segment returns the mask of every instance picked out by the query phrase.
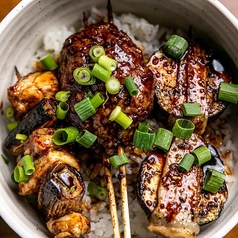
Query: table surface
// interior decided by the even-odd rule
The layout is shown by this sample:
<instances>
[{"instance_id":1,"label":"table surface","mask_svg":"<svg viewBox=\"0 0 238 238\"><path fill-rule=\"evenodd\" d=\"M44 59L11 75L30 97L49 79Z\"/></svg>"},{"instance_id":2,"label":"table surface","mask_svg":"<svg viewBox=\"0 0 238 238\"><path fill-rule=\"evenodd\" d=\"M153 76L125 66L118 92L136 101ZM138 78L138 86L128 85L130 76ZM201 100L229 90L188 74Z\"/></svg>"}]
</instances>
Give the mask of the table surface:
<instances>
[{"instance_id":1,"label":"table surface","mask_svg":"<svg viewBox=\"0 0 238 238\"><path fill-rule=\"evenodd\" d=\"M17 0L0 0L0 21L7 15L9 11L10 11L21 1ZM3 238L18 238L19 236L13 232L1 218L0 219L0 237ZM234 15L238 18L238 0L220 0ZM238 236L238 224L236 227L225 236L225 238L237 238Z\"/></svg>"}]
</instances>

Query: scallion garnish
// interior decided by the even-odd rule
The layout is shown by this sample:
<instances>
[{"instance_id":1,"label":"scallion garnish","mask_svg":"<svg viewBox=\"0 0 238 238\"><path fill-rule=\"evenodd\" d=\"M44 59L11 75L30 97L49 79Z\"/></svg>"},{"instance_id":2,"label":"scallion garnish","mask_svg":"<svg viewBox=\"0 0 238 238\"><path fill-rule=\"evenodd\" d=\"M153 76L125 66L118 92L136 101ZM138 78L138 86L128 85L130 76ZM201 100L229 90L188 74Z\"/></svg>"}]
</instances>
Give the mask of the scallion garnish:
<instances>
[{"instance_id":1,"label":"scallion garnish","mask_svg":"<svg viewBox=\"0 0 238 238\"><path fill-rule=\"evenodd\" d=\"M117 61L111 58L106 55L102 55L98 60L98 64L107 70L111 72L112 72L116 69L117 65Z\"/></svg>"},{"instance_id":2,"label":"scallion garnish","mask_svg":"<svg viewBox=\"0 0 238 238\"><path fill-rule=\"evenodd\" d=\"M18 135L17 133L15 137L16 139L21 141L21 143L24 143L28 138L28 136L27 135L18 133Z\"/></svg>"},{"instance_id":3,"label":"scallion garnish","mask_svg":"<svg viewBox=\"0 0 238 238\"><path fill-rule=\"evenodd\" d=\"M170 131L164 128L158 128L155 138L154 143L154 145L161 149L166 151L169 150L170 147L173 139L173 132Z\"/></svg>"},{"instance_id":4,"label":"scallion garnish","mask_svg":"<svg viewBox=\"0 0 238 238\"><path fill-rule=\"evenodd\" d=\"M80 144L87 148L90 148L96 140L97 138L97 136L87 130L82 130L84 131L79 132L78 136L76 137L76 141Z\"/></svg>"},{"instance_id":5,"label":"scallion garnish","mask_svg":"<svg viewBox=\"0 0 238 238\"><path fill-rule=\"evenodd\" d=\"M109 117L110 122L111 121L115 121L119 124L125 129L126 129L132 124L133 120L124 113L121 111L121 107L120 106L116 106L112 112L111 113Z\"/></svg>"},{"instance_id":6,"label":"scallion garnish","mask_svg":"<svg viewBox=\"0 0 238 238\"><path fill-rule=\"evenodd\" d=\"M1 156L5 164L9 164L9 160L3 155L1 153Z\"/></svg>"},{"instance_id":7,"label":"scallion garnish","mask_svg":"<svg viewBox=\"0 0 238 238\"><path fill-rule=\"evenodd\" d=\"M92 75L90 70L88 68L78 67L80 68L76 68L73 72L73 76L77 83L80 84L87 85L87 84L91 79Z\"/></svg>"},{"instance_id":8,"label":"scallion garnish","mask_svg":"<svg viewBox=\"0 0 238 238\"><path fill-rule=\"evenodd\" d=\"M184 116L200 116L202 114L201 111L200 105L197 103L183 103L182 105L182 109Z\"/></svg>"},{"instance_id":9,"label":"scallion garnish","mask_svg":"<svg viewBox=\"0 0 238 238\"><path fill-rule=\"evenodd\" d=\"M90 101L91 103L94 108L95 109L96 109L101 105L103 104L104 100L104 99L101 93L99 92L97 92L91 99L90 97Z\"/></svg>"},{"instance_id":10,"label":"scallion garnish","mask_svg":"<svg viewBox=\"0 0 238 238\"><path fill-rule=\"evenodd\" d=\"M216 193L220 188L223 184L225 180L226 175L223 173L216 170L210 169L209 169L205 178L205 180L204 184L202 188L207 191L212 193Z\"/></svg>"},{"instance_id":11,"label":"scallion garnish","mask_svg":"<svg viewBox=\"0 0 238 238\"><path fill-rule=\"evenodd\" d=\"M49 70L51 71L55 70L58 66L57 64L51 55L52 54L47 54L47 55L41 58L40 61L43 66L45 70Z\"/></svg>"},{"instance_id":12,"label":"scallion garnish","mask_svg":"<svg viewBox=\"0 0 238 238\"><path fill-rule=\"evenodd\" d=\"M83 99L83 100L78 103L74 105L74 108L77 114L80 118L83 122L84 121L96 113L96 110L92 104L90 100L91 99L87 97Z\"/></svg>"},{"instance_id":13,"label":"scallion garnish","mask_svg":"<svg viewBox=\"0 0 238 238\"><path fill-rule=\"evenodd\" d=\"M188 43L183 37L176 35L171 35L169 39L166 43L164 47L165 52L169 55L177 59L181 59L188 47Z\"/></svg>"},{"instance_id":14,"label":"scallion garnish","mask_svg":"<svg viewBox=\"0 0 238 238\"><path fill-rule=\"evenodd\" d=\"M64 120L69 110L69 105L65 102L60 102L57 107L56 111L56 115L59 120Z\"/></svg>"},{"instance_id":15,"label":"scallion garnish","mask_svg":"<svg viewBox=\"0 0 238 238\"><path fill-rule=\"evenodd\" d=\"M173 126L172 131L173 133L177 138L184 139L190 138L195 128L195 125L189 120L180 118L176 120Z\"/></svg>"},{"instance_id":16,"label":"scallion garnish","mask_svg":"<svg viewBox=\"0 0 238 238\"><path fill-rule=\"evenodd\" d=\"M112 72L106 69L100 65L96 63L95 63L91 72L92 74L92 75L101 80L104 82L108 82L107 81L110 77Z\"/></svg>"},{"instance_id":17,"label":"scallion garnish","mask_svg":"<svg viewBox=\"0 0 238 238\"><path fill-rule=\"evenodd\" d=\"M70 91L58 91L55 95L55 99L60 102L66 102L70 96L71 92L70 94Z\"/></svg>"},{"instance_id":18,"label":"scallion garnish","mask_svg":"<svg viewBox=\"0 0 238 238\"><path fill-rule=\"evenodd\" d=\"M53 142L57 145L63 145L71 143L76 141L76 137L77 137L79 133L78 129L72 126L69 126L69 127L57 129L54 133L52 137Z\"/></svg>"},{"instance_id":19,"label":"scallion garnish","mask_svg":"<svg viewBox=\"0 0 238 238\"><path fill-rule=\"evenodd\" d=\"M103 46L100 46L96 45L92 47L91 47L89 51L89 54L92 59L94 62L98 62L98 59L103 55L105 55L105 51Z\"/></svg>"},{"instance_id":20,"label":"scallion garnish","mask_svg":"<svg viewBox=\"0 0 238 238\"><path fill-rule=\"evenodd\" d=\"M23 165L24 171L26 175L31 175L35 172L35 168L33 160L31 156L29 155L25 155L25 156L21 158L21 161Z\"/></svg>"},{"instance_id":21,"label":"scallion garnish","mask_svg":"<svg viewBox=\"0 0 238 238\"><path fill-rule=\"evenodd\" d=\"M5 114L7 119L9 120L13 118L14 116L14 111L13 107L8 107L6 110Z\"/></svg>"},{"instance_id":22,"label":"scallion garnish","mask_svg":"<svg viewBox=\"0 0 238 238\"><path fill-rule=\"evenodd\" d=\"M192 166L195 160L195 158L192 154L188 153L187 153L180 162L178 166L178 170L182 172L188 172Z\"/></svg>"},{"instance_id":23,"label":"scallion garnish","mask_svg":"<svg viewBox=\"0 0 238 238\"><path fill-rule=\"evenodd\" d=\"M10 132L14 130L18 125L18 122L16 121L11 122L7 123L7 128L9 132L10 130Z\"/></svg>"},{"instance_id":24,"label":"scallion garnish","mask_svg":"<svg viewBox=\"0 0 238 238\"><path fill-rule=\"evenodd\" d=\"M87 191L88 191L90 195L94 196L98 199L101 200L105 200L107 198L108 194L108 192L106 188L100 186L93 182L91 182L88 184Z\"/></svg>"},{"instance_id":25,"label":"scallion garnish","mask_svg":"<svg viewBox=\"0 0 238 238\"><path fill-rule=\"evenodd\" d=\"M14 181L18 182L16 183L23 182L27 182L29 178L29 175L26 175L24 170L23 166L16 166L14 170L13 175Z\"/></svg>"},{"instance_id":26,"label":"scallion garnish","mask_svg":"<svg viewBox=\"0 0 238 238\"><path fill-rule=\"evenodd\" d=\"M155 138L155 133L150 130L149 128L149 124L144 122L143 123L139 123L138 127L135 131L133 137L133 145L137 148L139 148L143 150L149 150L152 148Z\"/></svg>"},{"instance_id":27,"label":"scallion garnish","mask_svg":"<svg viewBox=\"0 0 238 238\"><path fill-rule=\"evenodd\" d=\"M191 153L195 158L195 164L199 166L205 163L211 159L211 153L209 149L204 145L202 146L201 146L191 152Z\"/></svg>"},{"instance_id":28,"label":"scallion garnish","mask_svg":"<svg viewBox=\"0 0 238 238\"><path fill-rule=\"evenodd\" d=\"M109 160L113 168L118 168L123 165L129 163L129 160L125 153L117 155L115 155L110 157Z\"/></svg>"},{"instance_id":29,"label":"scallion garnish","mask_svg":"<svg viewBox=\"0 0 238 238\"><path fill-rule=\"evenodd\" d=\"M137 95L139 91L136 85L135 84L135 83L132 77L127 77L124 79L124 83L131 96L135 96Z\"/></svg>"},{"instance_id":30,"label":"scallion garnish","mask_svg":"<svg viewBox=\"0 0 238 238\"><path fill-rule=\"evenodd\" d=\"M120 90L120 83L118 79L111 77L110 77L107 81L105 85L107 92L111 94L117 94Z\"/></svg>"},{"instance_id":31,"label":"scallion garnish","mask_svg":"<svg viewBox=\"0 0 238 238\"><path fill-rule=\"evenodd\" d=\"M218 99L224 101L232 103L237 103L238 101L238 85L236 84L232 84L225 82L221 82L220 85L218 93Z\"/></svg>"}]
</instances>

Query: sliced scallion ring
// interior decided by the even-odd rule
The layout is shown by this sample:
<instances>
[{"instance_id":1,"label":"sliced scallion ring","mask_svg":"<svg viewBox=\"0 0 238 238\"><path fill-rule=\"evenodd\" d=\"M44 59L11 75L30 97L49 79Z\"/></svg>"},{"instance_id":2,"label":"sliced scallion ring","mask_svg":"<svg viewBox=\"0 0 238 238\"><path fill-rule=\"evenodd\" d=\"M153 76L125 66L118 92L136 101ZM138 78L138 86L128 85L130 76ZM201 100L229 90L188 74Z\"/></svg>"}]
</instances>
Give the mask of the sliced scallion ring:
<instances>
[{"instance_id":1,"label":"sliced scallion ring","mask_svg":"<svg viewBox=\"0 0 238 238\"><path fill-rule=\"evenodd\" d=\"M76 137L76 141L80 144L84 146L86 148L90 148L96 140L97 138L97 136L87 130L82 130L84 131L79 132L78 136Z\"/></svg>"},{"instance_id":2,"label":"sliced scallion ring","mask_svg":"<svg viewBox=\"0 0 238 238\"><path fill-rule=\"evenodd\" d=\"M218 99L224 101L237 104L236 103L238 102L238 85L236 84L232 84L225 82L221 82L220 85L218 93Z\"/></svg>"},{"instance_id":3,"label":"sliced scallion ring","mask_svg":"<svg viewBox=\"0 0 238 238\"><path fill-rule=\"evenodd\" d=\"M225 180L226 175L223 173L213 169L210 169L207 173L204 184L202 188L207 191L212 193L216 193L220 188L223 184Z\"/></svg>"},{"instance_id":4,"label":"sliced scallion ring","mask_svg":"<svg viewBox=\"0 0 238 238\"><path fill-rule=\"evenodd\" d=\"M111 156L109 159L110 162L113 168L118 168L123 165L129 163L129 160L125 153L123 153L123 154Z\"/></svg>"},{"instance_id":5,"label":"sliced scallion ring","mask_svg":"<svg viewBox=\"0 0 238 238\"><path fill-rule=\"evenodd\" d=\"M92 59L94 62L98 62L98 59L103 55L105 55L105 51L103 46L96 45L92 47L91 47L89 51L89 54Z\"/></svg>"},{"instance_id":6,"label":"sliced scallion ring","mask_svg":"<svg viewBox=\"0 0 238 238\"><path fill-rule=\"evenodd\" d=\"M14 116L14 108L12 107L8 107L6 110L5 114L7 119L9 120L13 118Z\"/></svg>"},{"instance_id":7,"label":"sliced scallion ring","mask_svg":"<svg viewBox=\"0 0 238 238\"><path fill-rule=\"evenodd\" d=\"M118 79L111 77L110 77L107 81L105 85L107 92L111 94L117 94L120 90L120 83Z\"/></svg>"},{"instance_id":8,"label":"sliced scallion ring","mask_svg":"<svg viewBox=\"0 0 238 238\"><path fill-rule=\"evenodd\" d=\"M63 145L71 143L76 141L76 137L77 137L79 132L78 129L72 126L69 126L69 127L57 129L54 133L52 137L53 142L57 145Z\"/></svg>"},{"instance_id":9,"label":"sliced scallion ring","mask_svg":"<svg viewBox=\"0 0 238 238\"><path fill-rule=\"evenodd\" d=\"M14 130L18 125L18 122L16 121L11 122L7 123L7 128L9 132L10 130L10 132Z\"/></svg>"},{"instance_id":10,"label":"sliced scallion ring","mask_svg":"<svg viewBox=\"0 0 238 238\"><path fill-rule=\"evenodd\" d=\"M137 95L139 91L132 77L127 77L124 79L124 83L128 91L131 96L135 96Z\"/></svg>"},{"instance_id":11,"label":"sliced scallion ring","mask_svg":"<svg viewBox=\"0 0 238 238\"><path fill-rule=\"evenodd\" d=\"M48 54L46 55L40 59L40 61L43 66L45 70L49 70L51 71L55 70L58 66L51 54Z\"/></svg>"},{"instance_id":12,"label":"sliced scallion ring","mask_svg":"<svg viewBox=\"0 0 238 238\"><path fill-rule=\"evenodd\" d=\"M188 153L187 153L180 162L178 166L178 170L182 172L188 172L192 166L195 160L195 158L192 154Z\"/></svg>"},{"instance_id":13,"label":"sliced scallion ring","mask_svg":"<svg viewBox=\"0 0 238 238\"><path fill-rule=\"evenodd\" d=\"M35 172L35 168L33 160L31 156L29 155L25 155L25 156L21 158L21 159L26 176L27 175L31 175Z\"/></svg>"},{"instance_id":14,"label":"sliced scallion ring","mask_svg":"<svg viewBox=\"0 0 238 238\"><path fill-rule=\"evenodd\" d=\"M59 120L64 120L69 110L69 105L65 102L60 102L57 107L56 111L56 115Z\"/></svg>"},{"instance_id":15,"label":"sliced scallion ring","mask_svg":"<svg viewBox=\"0 0 238 238\"><path fill-rule=\"evenodd\" d=\"M154 145L161 149L166 151L169 150L170 147L173 139L173 132L170 131L164 128L158 128L155 138L154 143Z\"/></svg>"},{"instance_id":16,"label":"sliced scallion ring","mask_svg":"<svg viewBox=\"0 0 238 238\"><path fill-rule=\"evenodd\" d=\"M60 102L66 102L68 99L71 93L69 92L71 91L58 91L55 95L55 99Z\"/></svg>"},{"instance_id":17,"label":"sliced scallion ring","mask_svg":"<svg viewBox=\"0 0 238 238\"><path fill-rule=\"evenodd\" d=\"M201 146L192 151L191 153L195 158L195 164L199 166L207 162L211 159L211 153L209 149L204 145L202 146Z\"/></svg>"},{"instance_id":18,"label":"sliced scallion ring","mask_svg":"<svg viewBox=\"0 0 238 238\"><path fill-rule=\"evenodd\" d=\"M117 61L111 58L106 55L102 55L98 60L98 64L107 70L111 72L113 72L117 67Z\"/></svg>"},{"instance_id":19,"label":"sliced scallion ring","mask_svg":"<svg viewBox=\"0 0 238 238\"><path fill-rule=\"evenodd\" d=\"M29 175L26 175L24 170L23 166L16 166L14 170L13 175L14 181L18 183L21 182L27 182L29 179Z\"/></svg>"},{"instance_id":20,"label":"sliced scallion ring","mask_svg":"<svg viewBox=\"0 0 238 238\"><path fill-rule=\"evenodd\" d=\"M97 92L90 100L91 103L94 108L95 109L96 109L101 105L102 105L105 100L104 99L101 93L99 92Z\"/></svg>"},{"instance_id":21,"label":"sliced scallion ring","mask_svg":"<svg viewBox=\"0 0 238 238\"><path fill-rule=\"evenodd\" d=\"M171 35L169 39L166 43L164 47L165 52L169 55L177 59L181 59L188 47L188 43L183 37L176 35Z\"/></svg>"},{"instance_id":22,"label":"sliced scallion ring","mask_svg":"<svg viewBox=\"0 0 238 238\"><path fill-rule=\"evenodd\" d=\"M15 137L16 139L21 141L21 143L24 143L28 138L28 136L27 135L18 133L18 135L17 133Z\"/></svg>"},{"instance_id":23,"label":"sliced scallion ring","mask_svg":"<svg viewBox=\"0 0 238 238\"><path fill-rule=\"evenodd\" d=\"M90 82L92 76L91 72L88 68L78 67L80 68L76 68L73 72L73 76L76 81L78 84L82 84L84 85L88 83L89 82Z\"/></svg>"},{"instance_id":24,"label":"sliced scallion ring","mask_svg":"<svg viewBox=\"0 0 238 238\"><path fill-rule=\"evenodd\" d=\"M143 150L150 150L152 148L155 138L155 133L151 131L145 132L139 131L138 129L136 130L135 131L133 137L133 145L137 148L139 148Z\"/></svg>"},{"instance_id":25,"label":"sliced scallion ring","mask_svg":"<svg viewBox=\"0 0 238 238\"><path fill-rule=\"evenodd\" d=\"M183 139L185 139L190 138L195 128L195 125L189 120L180 118L176 120L172 129L173 134L178 138Z\"/></svg>"},{"instance_id":26,"label":"sliced scallion ring","mask_svg":"<svg viewBox=\"0 0 238 238\"><path fill-rule=\"evenodd\" d=\"M104 82L108 82L107 81L110 77L112 72L106 69L100 65L96 63L95 63L91 72L92 72L92 75L101 80Z\"/></svg>"},{"instance_id":27,"label":"sliced scallion ring","mask_svg":"<svg viewBox=\"0 0 238 238\"><path fill-rule=\"evenodd\" d=\"M201 111L200 105L197 103L183 103L182 105L182 109L184 116L200 116L202 114Z\"/></svg>"}]
</instances>

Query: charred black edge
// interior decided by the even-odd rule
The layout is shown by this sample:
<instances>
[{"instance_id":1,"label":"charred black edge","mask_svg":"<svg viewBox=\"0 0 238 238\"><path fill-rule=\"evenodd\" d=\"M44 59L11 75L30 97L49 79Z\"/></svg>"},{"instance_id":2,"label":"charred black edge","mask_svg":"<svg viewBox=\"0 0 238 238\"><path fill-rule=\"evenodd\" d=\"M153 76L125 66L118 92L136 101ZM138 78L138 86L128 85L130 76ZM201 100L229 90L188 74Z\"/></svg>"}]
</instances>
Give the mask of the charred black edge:
<instances>
[{"instance_id":1,"label":"charred black edge","mask_svg":"<svg viewBox=\"0 0 238 238\"><path fill-rule=\"evenodd\" d=\"M48 122L48 126L50 126L56 121L56 117L55 113L57 105L57 103L54 99L50 98L51 99L44 99L39 103L37 104L35 108L30 111L27 115L18 125L13 131L9 133L5 140L3 144L4 148L10 151L15 146L19 146L21 142L20 141L16 139L16 135L19 134L24 134L28 136L36 129L45 124Z\"/></svg>"},{"instance_id":2,"label":"charred black edge","mask_svg":"<svg viewBox=\"0 0 238 238\"><path fill-rule=\"evenodd\" d=\"M108 23L113 24L113 10L112 9L111 0L108 0L107 6L108 16Z\"/></svg>"}]
</instances>

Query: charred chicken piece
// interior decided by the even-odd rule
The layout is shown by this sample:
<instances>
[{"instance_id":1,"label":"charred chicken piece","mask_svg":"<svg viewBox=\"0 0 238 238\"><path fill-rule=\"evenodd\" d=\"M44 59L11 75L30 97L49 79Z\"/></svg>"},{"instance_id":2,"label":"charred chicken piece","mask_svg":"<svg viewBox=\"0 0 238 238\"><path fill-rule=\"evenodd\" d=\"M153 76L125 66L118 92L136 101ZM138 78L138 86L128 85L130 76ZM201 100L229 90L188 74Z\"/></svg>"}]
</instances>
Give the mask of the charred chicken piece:
<instances>
[{"instance_id":1,"label":"charred chicken piece","mask_svg":"<svg viewBox=\"0 0 238 238\"><path fill-rule=\"evenodd\" d=\"M85 187L81 176L79 172L74 168L64 163L58 161L54 163L48 171L42 184L41 185L38 196L38 207L43 216L47 221L53 219L61 217L67 214L72 211L79 212L80 210L80 202L83 196L85 191Z\"/></svg>"},{"instance_id":2,"label":"charred chicken piece","mask_svg":"<svg viewBox=\"0 0 238 238\"><path fill-rule=\"evenodd\" d=\"M108 22L95 25L86 26L83 30L70 36L65 42L61 54L61 64L59 70L59 78L62 90L71 90L71 95L68 102L70 106L70 111L67 119L69 123L80 129L86 129L92 132L98 136L98 142L109 155L117 153L118 145L128 144L132 138L133 132L139 122L144 120L152 110L154 96L152 92L154 91L154 82L153 75L143 61L143 57L141 51L123 31L119 31L113 23L112 12L109 11ZM80 85L74 80L73 75L74 68L83 67L89 68L94 63L89 56L89 51L91 46L99 45L104 47L107 56L117 61L118 65L112 76L116 78L120 81L121 85L119 93L115 95L106 94L105 83L97 79L96 84L89 86L84 86ZM106 100L106 103L98 109L97 113L85 121L83 121L79 118L74 109L75 104L83 100L89 91L93 93L100 92ZM115 122L109 121L109 116L113 110L117 105L121 106L123 112L133 120L133 122L129 129L124 129ZM124 85L124 80L127 76L131 76L140 92L135 96L131 97Z\"/></svg>"},{"instance_id":3,"label":"charred chicken piece","mask_svg":"<svg viewBox=\"0 0 238 238\"><path fill-rule=\"evenodd\" d=\"M24 134L28 136L36 129L38 128L49 127L53 126L57 119L55 112L57 107L57 103L54 99L50 98L45 98L39 103L29 112L12 132L10 132L4 141L4 146L12 155L16 156L20 154L22 152L24 144L22 144L19 139L18 141L16 138L16 134Z\"/></svg>"},{"instance_id":4,"label":"charred chicken piece","mask_svg":"<svg viewBox=\"0 0 238 238\"><path fill-rule=\"evenodd\" d=\"M90 224L88 220L83 214L74 212L70 212L70 213L56 219L50 219L46 224L48 229L51 233L55 235L55 238L61 238L70 237L74 238L77 237L81 237L81 235L84 235L90 232Z\"/></svg>"},{"instance_id":5,"label":"charred chicken piece","mask_svg":"<svg viewBox=\"0 0 238 238\"><path fill-rule=\"evenodd\" d=\"M209 145L208 146L211 152L212 159L202 167L193 166L188 173L182 173L178 171L178 165L185 154L190 152L196 148L206 144L202 138L194 133L191 138L186 140L175 138L166 156L166 161L163 169L163 160L150 160L151 155L143 161L138 177L137 183L137 193L140 205L147 215L150 221L149 230L165 237L196 237L196 234L199 232L200 226L216 219L222 210L228 195L225 183L216 194L212 194L202 190L203 177L204 177L208 168L213 168L220 171L224 171L224 166L221 161L215 148ZM157 204L157 207L148 206L148 204ZM156 179L153 179L154 170L156 173ZM157 152L155 157L152 153L152 158L156 158ZM164 173L160 174L162 169Z\"/></svg>"},{"instance_id":6,"label":"charred chicken piece","mask_svg":"<svg viewBox=\"0 0 238 238\"><path fill-rule=\"evenodd\" d=\"M8 94L8 98L11 104L15 110L15 119L20 120L32 109L42 100L47 97L53 97L59 89L59 84L57 79L54 73L50 71L46 71L44 72L34 72L30 73L23 77L20 76L18 72L17 73L18 79L16 83L12 86L8 88L7 92Z\"/></svg>"},{"instance_id":7,"label":"charred chicken piece","mask_svg":"<svg viewBox=\"0 0 238 238\"><path fill-rule=\"evenodd\" d=\"M231 77L230 73L224 70L219 73L214 66L214 62L215 60L212 52L208 52L194 40L189 40L189 46L187 51L181 60L177 60L167 57L162 48L153 55L148 62L148 66L153 73L156 81L155 92L160 107L169 114L169 124L173 125L175 119L179 117L183 117L182 104L184 103L195 102L199 104L203 115L190 118L196 127L195 132L202 135L207 125L208 118L212 117L220 113L226 106L226 102L218 101L217 96L220 82L226 81L227 82L231 82Z\"/></svg>"}]
</instances>

